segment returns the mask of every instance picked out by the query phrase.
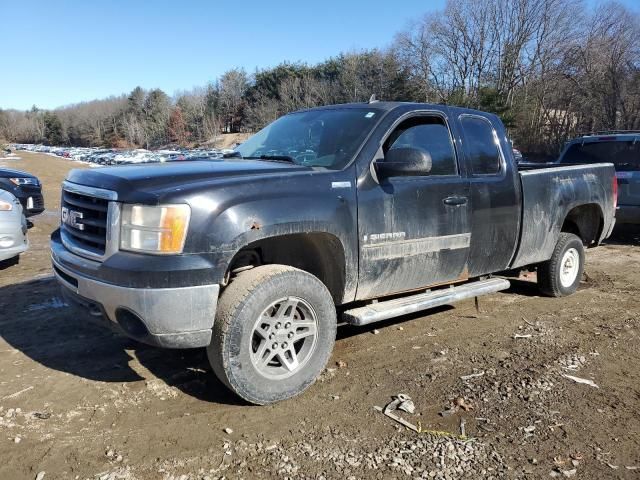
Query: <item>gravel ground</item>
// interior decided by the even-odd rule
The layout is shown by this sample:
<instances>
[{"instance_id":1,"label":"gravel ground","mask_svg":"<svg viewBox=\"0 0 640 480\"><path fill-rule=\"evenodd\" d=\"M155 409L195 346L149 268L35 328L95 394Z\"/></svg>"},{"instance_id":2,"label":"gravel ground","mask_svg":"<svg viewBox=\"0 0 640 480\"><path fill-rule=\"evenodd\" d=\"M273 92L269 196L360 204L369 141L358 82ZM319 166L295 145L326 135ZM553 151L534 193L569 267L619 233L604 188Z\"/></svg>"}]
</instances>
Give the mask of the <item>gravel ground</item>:
<instances>
[{"instance_id":1,"label":"gravel ground","mask_svg":"<svg viewBox=\"0 0 640 480\"><path fill-rule=\"evenodd\" d=\"M511 290L480 299L479 313L471 301L367 328L340 327L333 359L319 381L301 397L270 407L247 406L227 391L211 372L203 350L168 351L145 346L76 316L61 300L50 273L46 238L56 226L60 183L69 169L80 165L65 160L21 151L19 160L0 160L0 165L27 170L38 175L45 185L47 212L33 219L35 226L30 231L31 248L18 265L0 271L0 479L161 479L165 480L281 478L342 479L375 478L582 478L640 478L640 343L640 231L631 229L620 231L602 247L588 251L586 273L579 292L565 299L540 298L530 280L514 281ZM416 413L397 412L420 429L421 434L408 430L373 408L386 405L399 392L412 397ZM467 437L460 437L462 422Z\"/></svg>"}]
</instances>

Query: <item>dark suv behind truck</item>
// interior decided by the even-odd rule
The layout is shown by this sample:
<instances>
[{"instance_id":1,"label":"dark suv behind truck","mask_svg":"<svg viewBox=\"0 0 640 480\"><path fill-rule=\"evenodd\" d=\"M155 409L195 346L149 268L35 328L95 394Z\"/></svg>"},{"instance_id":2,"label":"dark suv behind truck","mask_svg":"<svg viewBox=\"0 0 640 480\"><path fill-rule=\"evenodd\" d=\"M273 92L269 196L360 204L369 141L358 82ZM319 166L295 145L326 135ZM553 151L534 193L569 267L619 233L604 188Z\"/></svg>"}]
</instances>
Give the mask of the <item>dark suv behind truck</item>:
<instances>
[{"instance_id":1,"label":"dark suv behind truck","mask_svg":"<svg viewBox=\"0 0 640 480\"><path fill-rule=\"evenodd\" d=\"M260 131L223 159L70 171L62 190L62 225L50 238L54 271L67 297L136 339L165 348L206 347L213 370L228 387L251 403L266 404L292 397L307 388L325 367L333 347L338 321L362 325L505 289L510 282L492 274L524 268L536 269L541 290L557 298L575 292L582 277L585 247L597 246L613 229L615 208L614 167L608 163L583 166L533 168L519 172L502 122L493 114L439 105L379 102L322 107L286 115Z\"/></svg>"},{"instance_id":2,"label":"dark suv behind truck","mask_svg":"<svg viewBox=\"0 0 640 480\"><path fill-rule=\"evenodd\" d=\"M45 210L44 201L41 184L37 177L29 173L17 170L0 168L0 190L8 191L18 199L22 205L25 216L28 217L36 215Z\"/></svg>"},{"instance_id":3,"label":"dark suv behind truck","mask_svg":"<svg viewBox=\"0 0 640 480\"><path fill-rule=\"evenodd\" d=\"M613 163L618 183L618 200L616 220L620 224L640 224L640 131L611 131L585 135L572 140L566 146L558 160L558 164L589 164L607 162Z\"/></svg>"}]
</instances>

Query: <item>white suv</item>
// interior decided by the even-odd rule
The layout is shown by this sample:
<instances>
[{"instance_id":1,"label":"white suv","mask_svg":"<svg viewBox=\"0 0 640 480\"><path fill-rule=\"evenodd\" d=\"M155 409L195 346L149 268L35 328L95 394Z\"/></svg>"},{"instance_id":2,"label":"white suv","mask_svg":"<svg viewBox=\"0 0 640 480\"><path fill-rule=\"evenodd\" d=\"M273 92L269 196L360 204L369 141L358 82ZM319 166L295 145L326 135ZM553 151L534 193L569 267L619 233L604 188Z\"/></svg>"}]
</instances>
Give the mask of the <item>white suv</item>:
<instances>
[{"instance_id":1,"label":"white suv","mask_svg":"<svg viewBox=\"0 0 640 480\"><path fill-rule=\"evenodd\" d=\"M22 206L15 196L9 192L0 189L0 261L11 259L16 257L28 249L27 230L27 223Z\"/></svg>"}]
</instances>

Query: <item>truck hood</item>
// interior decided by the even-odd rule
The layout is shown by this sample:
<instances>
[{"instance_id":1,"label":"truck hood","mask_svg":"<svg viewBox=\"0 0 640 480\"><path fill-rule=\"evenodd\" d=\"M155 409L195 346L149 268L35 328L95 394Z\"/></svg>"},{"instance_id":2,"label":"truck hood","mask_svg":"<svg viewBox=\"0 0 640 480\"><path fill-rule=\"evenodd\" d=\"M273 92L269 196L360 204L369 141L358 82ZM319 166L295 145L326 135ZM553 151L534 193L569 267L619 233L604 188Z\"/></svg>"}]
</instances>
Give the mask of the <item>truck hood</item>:
<instances>
[{"instance_id":1,"label":"truck hood","mask_svg":"<svg viewBox=\"0 0 640 480\"><path fill-rule=\"evenodd\" d=\"M280 162L245 160L208 160L204 161L190 161L108 167L92 169L75 169L69 172L67 181L77 184L105 189L117 192L119 200L128 201L128 200L141 201L140 194L144 195L148 201L153 202L156 198L169 190L173 190L192 184L206 182L224 183L225 179L235 179L242 177L288 174L295 172L307 172L313 170L309 167Z\"/></svg>"}]
</instances>

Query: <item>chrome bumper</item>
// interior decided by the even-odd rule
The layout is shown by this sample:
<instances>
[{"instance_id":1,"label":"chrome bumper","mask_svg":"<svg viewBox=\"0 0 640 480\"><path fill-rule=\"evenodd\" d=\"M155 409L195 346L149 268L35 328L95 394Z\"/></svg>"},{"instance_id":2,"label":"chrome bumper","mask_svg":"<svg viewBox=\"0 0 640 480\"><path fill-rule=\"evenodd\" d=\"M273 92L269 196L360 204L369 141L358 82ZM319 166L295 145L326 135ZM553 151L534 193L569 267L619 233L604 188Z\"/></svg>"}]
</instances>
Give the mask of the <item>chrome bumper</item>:
<instances>
[{"instance_id":1,"label":"chrome bumper","mask_svg":"<svg viewBox=\"0 0 640 480\"><path fill-rule=\"evenodd\" d=\"M216 311L219 288L218 284L176 288L128 288L102 282L79 275L63 267L52 259L55 275L62 288L63 294L69 301L86 309L94 316L103 316L120 327L123 332L134 339L153 345L170 348L190 348L207 346L211 339L211 331Z\"/></svg>"}]
</instances>

